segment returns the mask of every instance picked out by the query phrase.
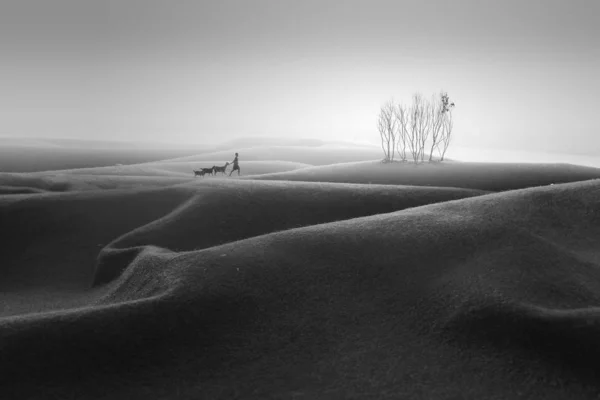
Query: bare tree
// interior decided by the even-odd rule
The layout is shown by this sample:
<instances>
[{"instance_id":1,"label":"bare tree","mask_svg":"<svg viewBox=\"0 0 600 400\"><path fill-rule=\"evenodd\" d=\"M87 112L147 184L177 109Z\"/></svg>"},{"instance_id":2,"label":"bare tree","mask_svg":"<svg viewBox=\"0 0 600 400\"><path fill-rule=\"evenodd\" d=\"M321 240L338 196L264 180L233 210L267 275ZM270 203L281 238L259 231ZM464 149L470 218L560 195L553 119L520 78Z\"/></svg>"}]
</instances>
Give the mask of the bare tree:
<instances>
[{"instance_id":1,"label":"bare tree","mask_svg":"<svg viewBox=\"0 0 600 400\"><path fill-rule=\"evenodd\" d=\"M383 107L380 111L377 122L377 126L380 134L381 142L382 149L384 153L384 158L383 162L386 162L390 160L390 149L391 139L387 129L385 114Z\"/></svg>"},{"instance_id":2,"label":"bare tree","mask_svg":"<svg viewBox=\"0 0 600 400\"><path fill-rule=\"evenodd\" d=\"M415 163L422 162L424 158L425 146L430 132L431 118L429 110L430 106L420 93L418 93L413 96L413 103L410 109L410 143L411 151L413 155L413 159Z\"/></svg>"},{"instance_id":3,"label":"bare tree","mask_svg":"<svg viewBox=\"0 0 600 400\"><path fill-rule=\"evenodd\" d=\"M448 96L442 91L439 98L433 97L431 101L431 105L429 109L431 116L431 145L428 162L432 162L434 149L438 148L439 145L442 141L442 129L444 124L445 114L444 96Z\"/></svg>"},{"instance_id":4,"label":"bare tree","mask_svg":"<svg viewBox=\"0 0 600 400\"><path fill-rule=\"evenodd\" d=\"M378 129L380 133L384 155L384 162L391 162L394 160L396 143L396 129L397 123L395 115L395 108L394 103L391 99L381 107L377 123Z\"/></svg>"},{"instance_id":5,"label":"bare tree","mask_svg":"<svg viewBox=\"0 0 600 400\"><path fill-rule=\"evenodd\" d=\"M409 112L405 105L401 104L397 104L396 109L395 115L397 123L397 148L399 156L402 161L406 161L407 157L406 150L409 143Z\"/></svg>"},{"instance_id":6,"label":"bare tree","mask_svg":"<svg viewBox=\"0 0 600 400\"><path fill-rule=\"evenodd\" d=\"M417 116L419 112L413 105L408 108L407 113L407 123L408 127L407 134L407 140L408 146L412 156L414 163L418 163L419 157L419 133L417 121L418 117Z\"/></svg>"},{"instance_id":7,"label":"bare tree","mask_svg":"<svg viewBox=\"0 0 600 400\"><path fill-rule=\"evenodd\" d=\"M444 114L441 138L440 143L442 146L441 150L438 146L438 150L440 154L440 161L444 161L443 160L452 138L453 122L452 110L455 106L455 102L451 102L447 94L443 92L442 96L443 116Z\"/></svg>"},{"instance_id":8,"label":"bare tree","mask_svg":"<svg viewBox=\"0 0 600 400\"><path fill-rule=\"evenodd\" d=\"M403 104L395 105L392 99L381 107L377 123L381 138L382 147L385 157L383 162L393 162L397 150L401 161L407 161L407 149L411 153L414 163L424 162L426 147L430 143L428 162L432 162L434 149L437 149L440 154L440 160L443 160L450 143L453 125L452 110L455 103L451 103L446 92L441 92L438 97L432 97L431 101L425 100L420 93L414 93L410 107Z\"/></svg>"}]
</instances>

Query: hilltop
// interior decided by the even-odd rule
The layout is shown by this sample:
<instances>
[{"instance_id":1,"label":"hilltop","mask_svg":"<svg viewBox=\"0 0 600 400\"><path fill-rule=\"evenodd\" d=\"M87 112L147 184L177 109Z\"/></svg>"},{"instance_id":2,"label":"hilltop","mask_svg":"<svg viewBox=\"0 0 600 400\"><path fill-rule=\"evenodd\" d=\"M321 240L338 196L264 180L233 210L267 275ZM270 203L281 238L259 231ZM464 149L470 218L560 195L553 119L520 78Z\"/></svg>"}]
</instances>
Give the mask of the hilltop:
<instances>
[{"instance_id":1,"label":"hilltop","mask_svg":"<svg viewBox=\"0 0 600 400\"><path fill-rule=\"evenodd\" d=\"M509 163L456 162L452 161L419 164L407 163L396 163L386 164L376 161L365 161L318 166L291 171L246 177L243 179L327 182L363 183L378 184L458 187L494 191L505 191L537 186L588 180L600 178L600 169L569 164Z\"/></svg>"}]
</instances>

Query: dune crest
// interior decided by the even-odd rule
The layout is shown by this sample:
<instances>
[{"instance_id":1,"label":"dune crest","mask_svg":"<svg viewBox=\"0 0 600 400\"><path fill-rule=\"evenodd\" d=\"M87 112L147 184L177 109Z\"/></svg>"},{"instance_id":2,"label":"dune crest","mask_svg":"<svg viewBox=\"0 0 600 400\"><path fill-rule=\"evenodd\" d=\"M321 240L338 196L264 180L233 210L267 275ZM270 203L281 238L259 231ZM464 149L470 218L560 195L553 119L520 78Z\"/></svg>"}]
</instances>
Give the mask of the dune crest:
<instances>
[{"instance_id":1,"label":"dune crest","mask_svg":"<svg viewBox=\"0 0 600 400\"><path fill-rule=\"evenodd\" d=\"M258 176L245 177L244 179L322 182L368 183L379 184L456 187L494 191L503 191L521 189L536 186L573 182L600 178L600 169L568 164L491 163L447 161L421 164L405 163L384 164L373 160L358 162L343 162L327 165L322 165L290 171L266 174Z\"/></svg>"},{"instance_id":2,"label":"dune crest","mask_svg":"<svg viewBox=\"0 0 600 400\"><path fill-rule=\"evenodd\" d=\"M371 185L367 186L336 184L269 182L206 180L194 186L188 184L187 189L195 187L201 189L194 197L167 215L121 237L103 249L99 255L94 282L95 286L114 279L116 273L124 269L128 263L119 260L128 260L136 254L141 245L150 244L175 251L189 251L212 247L274 232L333 221L390 212L437 202L453 200L484 194L485 192L465 189L388 186Z\"/></svg>"}]
</instances>

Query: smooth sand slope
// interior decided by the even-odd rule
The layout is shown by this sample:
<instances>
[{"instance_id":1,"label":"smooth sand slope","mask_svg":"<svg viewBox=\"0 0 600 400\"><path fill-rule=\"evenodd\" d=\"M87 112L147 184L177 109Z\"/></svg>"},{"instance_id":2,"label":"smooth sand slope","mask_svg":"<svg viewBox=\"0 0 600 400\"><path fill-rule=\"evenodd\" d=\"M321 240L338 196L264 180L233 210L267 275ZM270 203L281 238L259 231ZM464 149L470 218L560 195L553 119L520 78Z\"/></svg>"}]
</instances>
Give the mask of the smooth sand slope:
<instances>
[{"instance_id":1,"label":"smooth sand slope","mask_svg":"<svg viewBox=\"0 0 600 400\"><path fill-rule=\"evenodd\" d=\"M302 138L282 136L262 136L245 136L226 141L213 146L213 151L233 150L243 148L266 146L298 146L311 147L315 148L325 146L354 147L365 147L365 144L336 140L325 140L313 138Z\"/></svg>"},{"instance_id":2,"label":"smooth sand slope","mask_svg":"<svg viewBox=\"0 0 600 400\"><path fill-rule=\"evenodd\" d=\"M204 180L162 189L52 194L0 197L0 222L11 237L2 249L1 277L4 309L23 308L21 292L46 293L47 299L68 289L80 294L77 300L28 305L26 311L39 313L17 315L9 310L0 321L0 398L33 398L354 399L426 398L431 399L532 399L597 398L600 386L595 365L600 353L600 213L600 180L489 194L467 189L231 180Z\"/></svg>"},{"instance_id":3,"label":"smooth sand slope","mask_svg":"<svg viewBox=\"0 0 600 400\"><path fill-rule=\"evenodd\" d=\"M193 171L202 168L210 168L213 166L224 166L227 161L222 159L205 159L196 161L157 162L138 164L104 167L77 169L62 171L59 172L64 174L87 175L107 175L130 176L155 176L194 177ZM297 169L310 167L313 165L301 163L285 161L248 161L242 164L244 168L244 174L253 175L258 175L268 173L288 172ZM53 171L48 171L43 174L49 175L53 174ZM231 171L232 167L228 165L227 174Z\"/></svg>"},{"instance_id":4,"label":"smooth sand slope","mask_svg":"<svg viewBox=\"0 0 600 400\"><path fill-rule=\"evenodd\" d=\"M166 160L163 162L184 161L223 160L231 161L236 151L240 154L240 164L242 165L248 161L258 161L263 160L284 161L301 163L313 165L328 165L333 163L378 160L382 158L382 149L372 146L333 144L327 143L319 146L285 145L275 146L264 145L252 147L238 148L234 147L228 150L205 153L193 156L183 157L171 160Z\"/></svg>"},{"instance_id":5,"label":"smooth sand slope","mask_svg":"<svg viewBox=\"0 0 600 400\"><path fill-rule=\"evenodd\" d=\"M139 164L38 172L34 173L0 173L0 194L13 194L43 192L86 191L95 190L161 188L195 180L222 178L226 176L219 172L216 176L195 177L193 171L202 167L209 168L215 165L220 166L225 165L226 161L218 160L207 160L209 161L157 163L145 163ZM244 175L248 174L254 176L269 173L285 172L297 169L310 167L312 165L283 161L249 161L242 165ZM227 174L231 171L232 167L228 165Z\"/></svg>"},{"instance_id":6,"label":"smooth sand slope","mask_svg":"<svg viewBox=\"0 0 600 400\"><path fill-rule=\"evenodd\" d=\"M288 161L246 161L241 163L243 180L266 180L354 183L449 187L458 187L491 191L502 191L600 178L600 169L566 164L528 164L449 162L419 165L395 163L383 164L377 161L367 161L318 166ZM192 170L226 164L223 160L157 162L140 164L31 173L0 173L0 193L6 194L31 193L45 191L57 192L120 189L137 189L166 187L187 182L217 179L238 179L237 173L228 178L232 166L228 166L226 175L219 173L215 176L194 177Z\"/></svg>"},{"instance_id":7,"label":"smooth sand slope","mask_svg":"<svg viewBox=\"0 0 600 400\"><path fill-rule=\"evenodd\" d=\"M140 239L158 236L150 240L156 245L179 251L197 249L291 228L367 215L389 212L416 206L482 194L480 191L440 188L429 188L307 183L261 182L207 179L189 184L154 190L89 192L74 192L28 196L0 196L0 213L4 230L11 232L2 249L4 262L0 271L0 287L5 293L15 288L24 289L84 289L90 286L93 280L107 280L103 277L111 268L100 268L94 279L94 267L97 256L102 264L105 252L112 253L115 249L136 246ZM171 229L176 229L173 236L162 236ZM113 279L119 272L109 275Z\"/></svg>"},{"instance_id":8,"label":"smooth sand slope","mask_svg":"<svg viewBox=\"0 0 600 400\"><path fill-rule=\"evenodd\" d=\"M414 185L421 186L439 186L471 188L492 191L501 191L600 178L600 169L596 168L567 164L499 163L457 162L453 161L421 164L405 163L384 164L377 161L365 161L334 164L301 169L285 172L246 177L245 179L334 182Z\"/></svg>"},{"instance_id":9,"label":"smooth sand slope","mask_svg":"<svg viewBox=\"0 0 600 400\"><path fill-rule=\"evenodd\" d=\"M191 177L174 176L170 175L125 175L109 174L103 175L97 174L50 172L41 172L37 173L0 173L0 194L40 193L49 192L88 191L101 191L115 189L132 189L155 188L170 186L191 181Z\"/></svg>"},{"instance_id":10,"label":"smooth sand slope","mask_svg":"<svg viewBox=\"0 0 600 400\"><path fill-rule=\"evenodd\" d=\"M0 186L0 195L24 194L42 193L46 192L45 190L37 188L24 186L10 186L6 185L8 186Z\"/></svg>"},{"instance_id":11,"label":"smooth sand slope","mask_svg":"<svg viewBox=\"0 0 600 400\"><path fill-rule=\"evenodd\" d=\"M210 146L184 146L176 144L161 144L126 142L96 141L68 139L39 139L0 137L0 172L32 172L61 169L81 168L113 165L118 163L125 164L130 164L161 160L196 154L213 150Z\"/></svg>"}]
</instances>

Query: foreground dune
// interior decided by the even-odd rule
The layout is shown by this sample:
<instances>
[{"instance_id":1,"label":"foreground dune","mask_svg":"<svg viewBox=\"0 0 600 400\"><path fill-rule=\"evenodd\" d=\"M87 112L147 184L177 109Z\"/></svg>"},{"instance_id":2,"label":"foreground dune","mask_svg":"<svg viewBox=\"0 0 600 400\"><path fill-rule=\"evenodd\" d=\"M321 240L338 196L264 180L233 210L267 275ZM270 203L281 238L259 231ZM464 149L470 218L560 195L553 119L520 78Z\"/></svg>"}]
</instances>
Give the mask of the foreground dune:
<instances>
[{"instance_id":1,"label":"foreground dune","mask_svg":"<svg viewBox=\"0 0 600 400\"><path fill-rule=\"evenodd\" d=\"M2 250L2 300L4 305L19 306L10 293L73 290L81 293L78 302L29 305L28 314L7 313L0 321L0 398L192 398L196 399L267 398L329 399L334 398L537 398L542 399L595 398L600 391L596 369L590 369L600 354L600 250L600 181L588 181L489 194L467 189L314 183L210 180L155 190L47 194L0 198L2 226L13 234Z\"/></svg>"},{"instance_id":2,"label":"foreground dune","mask_svg":"<svg viewBox=\"0 0 600 400\"><path fill-rule=\"evenodd\" d=\"M44 190L39 188L23 186L0 186L0 195L21 194L25 194L42 193L47 192Z\"/></svg>"},{"instance_id":3,"label":"foreground dune","mask_svg":"<svg viewBox=\"0 0 600 400\"><path fill-rule=\"evenodd\" d=\"M105 252L110 253L117 248L145 245L146 239L156 245L179 251L197 249L291 228L393 211L421 205L479 195L485 192L459 189L305 183L265 182L207 179L189 184L151 190L123 190L99 192L77 192L0 198L0 212L4 230L12 233L5 241L2 268L0 272L0 290L6 292L19 285L20 289L51 288L85 289L92 283L94 263L99 253L101 263Z\"/></svg>"},{"instance_id":4,"label":"foreground dune","mask_svg":"<svg viewBox=\"0 0 600 400\"><path fill-rule=\"evenodd\" d=\"M587 180L600 178L600 168L587 167L568 164L549 164L456 162L450 161L424 164L402 163L383 164L377 161L364 161L318 166L285 172L246 177L247 179L360 183L413 185L422 186L439 186L471 188L492 191L500 191L520 189L528 187Z\"/></svg>"}]
</instances>

